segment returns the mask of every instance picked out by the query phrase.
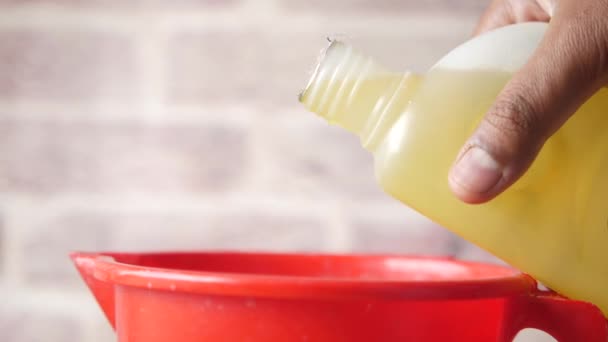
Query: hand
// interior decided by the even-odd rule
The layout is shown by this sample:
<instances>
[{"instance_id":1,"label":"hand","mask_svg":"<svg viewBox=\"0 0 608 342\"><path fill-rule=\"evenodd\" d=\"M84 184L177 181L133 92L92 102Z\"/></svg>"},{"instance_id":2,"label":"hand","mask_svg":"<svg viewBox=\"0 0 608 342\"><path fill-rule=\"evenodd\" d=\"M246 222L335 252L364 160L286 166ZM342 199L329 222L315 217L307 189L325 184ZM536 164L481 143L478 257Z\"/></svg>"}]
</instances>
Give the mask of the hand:
<instances>
[{"instance_id":1,"label":"hand","mask_svg":"<svg viewBox=\"0 0 608 342\"><path fill-rule=\"evenodd\" d=\"M550 21L548 28L540 44L526 65L516 73L503 89L473 134L464 145L450 171L449 182L451 189L460 200L469 203L482 203L491 200L512 185L528 169L546 140L566 122L582 104L604 85L608 83L608 0L494 0L482 17L475 31L476 34L513 23L527 21Z\"/></svg>"}]
</instances>

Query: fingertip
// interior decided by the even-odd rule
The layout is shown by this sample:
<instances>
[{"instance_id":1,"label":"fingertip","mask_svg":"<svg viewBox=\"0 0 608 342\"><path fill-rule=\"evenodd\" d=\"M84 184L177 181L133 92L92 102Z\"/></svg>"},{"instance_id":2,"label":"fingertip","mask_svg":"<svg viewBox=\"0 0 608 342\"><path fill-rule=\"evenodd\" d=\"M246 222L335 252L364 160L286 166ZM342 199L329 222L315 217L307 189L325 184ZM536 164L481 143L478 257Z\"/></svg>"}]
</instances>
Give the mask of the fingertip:
<instances>
[{"instance_id":1,"label":"fingertip","mask_svg":"<svg viewBox=\"0 0 608 342\"><path fill-rule=\"evenodd\" d=\"M453 193L462 201L473 204L486 202L493 198L497 188L502 183L503 177L503 168L490 153L480 147L474 146L467 149L455 163L449 172L448 179L449 185Z\"/></svg>"},{"instance_id":2,"label":"fingertip","mask_svg":"<svg viewBox=\"0 0 608 342\"><path fill-rule=\"evenodd\" d=\"M491 198L483 194L478 194L469 192L460 185L449 178L448 178L450 189L457 199L467 204L481 204L489 201Z\"/></svg>"},{"instance_id":3,"label":"fingertip","mask_svg":"<svg viewBox=\"0 0 608 342\"><path fill-rule=\"evenodd\" d=\"M490 191L482 193L471 192L468 188L465 187L460 183L456 181L451 177L448 176L448 184L451 191L454 196L459 200L464 203L473 205L486 203L494 199L500 192L495 187Z\"/></svg>"}]
</instances>

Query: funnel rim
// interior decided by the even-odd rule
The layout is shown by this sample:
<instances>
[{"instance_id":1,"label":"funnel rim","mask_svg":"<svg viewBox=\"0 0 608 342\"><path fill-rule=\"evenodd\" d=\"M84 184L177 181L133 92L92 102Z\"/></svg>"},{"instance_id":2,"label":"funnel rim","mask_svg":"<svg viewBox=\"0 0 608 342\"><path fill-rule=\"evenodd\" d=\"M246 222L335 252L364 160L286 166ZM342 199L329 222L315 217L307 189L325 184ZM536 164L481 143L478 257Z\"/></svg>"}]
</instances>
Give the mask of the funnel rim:
<instances>
[{"instance_id":1,"label":"funnel rim","mask_svg":"<svg viewBox=\"0 0 608 342\"><path fill-rule=\"evenodd\" d=\"M359 298L388 299L416 299L433 300L503 297L531 292L537 288L536 281L529 276L513 268L500 265L458 260L448 257L387 254L343 254L309 253L245 252L221 251L191 252L166 252L130 253L100 252L96 253L75 252L70 255L77 265L86 263L97 280L114 284L152 290L173 291L213 295L243 296L285 298L346 299ZM340 276L318 276L286 274L258 273L194 270L142 265L142 260L157 258L176 258L174 257L191 258L198 257L223 258L233 260L237 258L273 261L288 259L297 262L327 260L338 262L373 262L388 267L391 262L399 267L410 267L416 263L427 263L421 267L435 266L444 267L455 266L478 272L469 276L454 274L454 278L430 279L389 279Z\"/></svg>"}]
</instances>

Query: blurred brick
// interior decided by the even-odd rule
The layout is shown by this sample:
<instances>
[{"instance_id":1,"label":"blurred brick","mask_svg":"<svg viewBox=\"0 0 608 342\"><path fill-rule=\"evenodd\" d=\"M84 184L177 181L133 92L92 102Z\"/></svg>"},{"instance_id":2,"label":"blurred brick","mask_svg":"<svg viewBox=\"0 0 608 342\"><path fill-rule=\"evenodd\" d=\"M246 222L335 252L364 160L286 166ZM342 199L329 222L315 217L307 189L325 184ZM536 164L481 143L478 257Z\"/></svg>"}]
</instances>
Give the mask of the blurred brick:
<instances>
[{"instance_id":1,"label":"blurred brick","mask_svg":"<svg viewBox=\"0 0 608 342\"><path fill-rule=\"evenodd\" d=\"M135 59L133 42L118 35L96 32L10 31L1 31L0 36L0 65L3 69L0 73L0 98L9 99L56 99L74 102L90 101L97 99L115 99L127 102L133 101L138 95L139 75L138 63Z\"/></svg>"},{"instance_id":2,"label":"blurred brick","mask_svg":"<svg viewBox=\"0 0 608 342\"><path fill-rule=\"evenodd\" d=\"M390 205L393 210L381 213L373 212L366 213L366 217L362 217L361 213L351 213L349 218L349 226L353 235L353 247L355 251L374 253L393 253L402 254L452 256L457 252L458 240L454 235L442 227L434 223L423 216L399 203Z\"/></svg>"},{"instance_id":3,"label":"blurred brick","mask_svg":"<svg viewBox=\"0 0 608 342\"><path fill-rule=\"evenodd\" d=\"M292 0L282 0L281 4L286 8L299 11L309 11L322 12L326 11L355 12L369 13L369 11L392 14L402 14L410 12L429 11L451 13L457 12L464 13L479 13L489 4L485 1L471 0L427 0L423 1L411 0L344 0L332 1L314 0L310 1Z\"/></svg>"},{"instance_id":4,"label":"blurred brick","mask_svg":"<svg viewBox=\"0 0 608 342\"><path fill-rule=\"evenodd\" d=\"M303 216L294 216L266 211L254 211L247 209L226 212L195 216L171 215L131 216L119 218L112 226L113 236L112 247L119 250L198 250L202 249L277 250L313 250L323 247L324 229L323 224L318 218Z\"/></svg>"},{"instance_id":5,"label":"blurred brick","mask_svg":"<svg viewBox=\"0 0 608 342\"><path fill-rule=\"evenodd\" d=\"M475 245L471 243L461 239L458 249L457 258L462 260L480 262L500 264L507 264L497 257Z\"/></svg>"},{"instance_id":6,"label":"blurred brick","mask_svg":"<svg viewBox=\"0 0 608 342\"><path fill-rule=\"evenodd\" d=\"M31 122L3 121L0 125L0 190L7 190L52 193L66 191L119 192L127 191L172 192L195 192L224 190L232 186L247 169L245 144L247 133L236 127L215 124L163 125L150 125L130 123L101 123L97 124L49 122L35 123Z\"/></svg>"},{"instance_id":7,"label":"blurred brick","mask_svg":"<svg viewBox=\"0 0 608 342\"><path fill-rule=\"evenodd\" d=\"M97 308L100 312L99 317L95 320L95 324L93 325L94 331L93 336L89 336L88 342L113 342L117 340L115 331L112 329L111 325L107 322L106 318L101 316L101 310ZM98 305L95 302L94 305Z\"/></svg>"},{"instance_id":8,"label":"blurred brick","mask_svg":"<svg viewBox=\"0 0 608 342\"><path fill-rule=\"evenodd\" d=\"M300 196L317 196L336 195L343 198L376 198L385 196L375 180L373 168L373 160L371 154L362 148L357 137L338 127L328 125L323 119L302 111L283 112L265 123L263 137L260 146L266 160L260 162L263 168L259 185L272 191L296 194Z\"/></svg>"},{"instance_id":9,"label":"blurred brick","mask_svg":"<svg viewBox=\"0 0 608 342\"><path fill-rule=\"evenodd\" d=\"M84 335L81 324L76 317L72 317L68 315L59 315L55 313L46 313L37 311L25 310L16 310L0 304L0 341L15 342L66 341L83 341ZM43 302L40 307L44 307Z\"/></svg>"},{"instance_id":10,"label":"blurred brick","mask_svg":"<svg viewBox=\"0 0 608 342\"><path fill-rule=\"evenodd\" d=\"M244 101L250 101L259 97L264 85L264 62L265 42L262 36L254 32L234 31L236 32L207 32L199 34L189 33L176 36L171 40L167 49L168 61L167 77L170 97L173 101L180 103L203 103L224 101L230 103L238 103Z\"/></svg>"},{"instance_id":11,"label":"blurred brick","mask_svg":"<svg viewBox=\"0 0 608 342\"><path fill-rule=\"evenodd\" d=\"M253 210L248 210L217 213L188 214L145 212L123 212L72 210L43 222L38 223L24 230L25 238L24 252L28 252L28 262L24 267L26 279L32 283L62 286L81 282L66 256L73 250L91 251L102 250L137 251L232 249L245 250L316 250L322 247L325 227L317 218L305 216L287 216L270 211Z\"/></svg>"},{"instance_id":12,"label":"blurred brick","mask_svg":"<svg viewBox=\"0 0 608 342\"><path fill-rule=\"evenodd\" d=\"M209 233L210 239L205 248L242 249L253 250L296 251L318 251L324 248L324 242L326 227L325 223L312 215L300 216L295 217L270 211L270 213L240 213L236 212L232 215L226 215L216 218Z\"/></svg>"},{"instance_id":13,"label":"blurred brick","mask_svg":"<svg viewBox=\"0 0 608 342\"><path fill-rule=\"evenodd\" d=\"M76 214L58 217L34 226L24 228L25 241L23 247L23 253L27 253L28 261L23 270L27 280L40 285L51 283L60 285L71 284L77 284L80 280L79 275L68 258L68 254L73 251L91 251L111 249L114 228L117 218L111 215Z\"/></svg>"}]
</instances>

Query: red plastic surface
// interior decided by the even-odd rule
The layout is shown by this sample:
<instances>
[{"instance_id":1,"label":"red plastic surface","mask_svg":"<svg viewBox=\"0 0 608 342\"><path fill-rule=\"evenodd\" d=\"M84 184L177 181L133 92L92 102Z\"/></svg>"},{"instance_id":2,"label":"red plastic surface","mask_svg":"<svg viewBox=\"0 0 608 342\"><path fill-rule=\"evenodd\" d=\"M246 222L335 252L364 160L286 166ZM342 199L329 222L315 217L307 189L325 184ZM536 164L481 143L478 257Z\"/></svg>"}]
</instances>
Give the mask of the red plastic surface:
<instances>
[{"instance_id":1,"label":"red plastic surface","mask_svg":"<svg viewBox=\"0 0 608 342\"><path fill-rule=\"evenodd\" d=\"M568 300L551 293L539 292L533 279L513 269L494 265L461 262L449 259L392 256L226 253L161 253L139 254L105 253L96 254L74 253L71 257L117 333L119 342L279 341L496 341L511 341L520 330L529 327L544 330L560 341L608 341L608 326L602 313L592 304Z\"/></svg>"}]
</instances>

